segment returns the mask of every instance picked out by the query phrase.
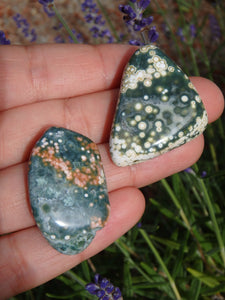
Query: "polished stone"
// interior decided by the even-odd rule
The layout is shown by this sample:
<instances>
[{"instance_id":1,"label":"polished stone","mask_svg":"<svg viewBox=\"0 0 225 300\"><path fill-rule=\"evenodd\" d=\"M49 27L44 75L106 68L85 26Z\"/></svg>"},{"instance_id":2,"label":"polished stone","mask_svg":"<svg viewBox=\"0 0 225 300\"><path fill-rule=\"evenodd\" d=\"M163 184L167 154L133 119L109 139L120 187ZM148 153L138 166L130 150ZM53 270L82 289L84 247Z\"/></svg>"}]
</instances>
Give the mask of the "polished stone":
<instances>
[{"instance_id":1,"label":"polished stone","mask_svg":"<svg viewBox=\"0 0 225 300\"><path fill-rule=\"evenodd\" d=\"M71 255L76 254L82 251L90 244L98 230L104 227L109 214L109 203L106 182L99 152L96 145L86 137L75 132L62 128L53 127L46 131L37 143L32 151L29 163L29 173L28 177L30 201L35 220L43 235L54 248L62 253Z\"/></svg>"},{"instance_id":2,"label":"polished stone","mask_svg":"<svg viewBox=\"0 0 225 300\"><path fill-rule=\"evenodd\" d=\"M112 159L117 166L126 166L141 162L155 157L171 150L193 139L204 131L208 122L207 115L201 100L195 88L189 79L177 65L157 47L153 45L148 45L142 47L134 53L124 71L121 86L119 99L113 124L110 139L110 151Z\"/></svg>"}]
</instances>

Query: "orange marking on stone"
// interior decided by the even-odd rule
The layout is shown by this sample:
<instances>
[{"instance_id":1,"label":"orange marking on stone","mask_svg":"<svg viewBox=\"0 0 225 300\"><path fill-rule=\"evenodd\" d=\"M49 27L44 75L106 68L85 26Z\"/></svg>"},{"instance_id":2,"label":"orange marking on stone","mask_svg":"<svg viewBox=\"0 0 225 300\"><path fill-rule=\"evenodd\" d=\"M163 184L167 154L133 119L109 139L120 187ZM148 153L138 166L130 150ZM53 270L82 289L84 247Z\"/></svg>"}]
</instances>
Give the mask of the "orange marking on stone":
<instances>
[{"instance_id":1,"label":"orange marking on stone","mask_svg":"<svg viewBox=\"0 0 225 300\"><path fill-rule=\"evenodd\" d=\"M46 146L46 150L42 150L41 147L37 147L33 149L32 155L40 157L45 165L49 165L51 166L58 172L64 173L65 176L68 181L72 181L78 186L82 188L86 188L87 184L99 186L100 180L102 178L101 174L101 170L98 164L95 164L95 158L93 154L91 154L91 160L93 163L90 169L90 167L82 166L81 169L77 168L73 171L72 168L71 164L68 160L64 162L62 158L59 158L54 155L57 151L58 150L51 146L47 147ZM93 174L93 171L95 171L95 174ZM92 149L93 151L93 145L92 147L91 145ZM95 145L94 143L91 144Z\"/></svg>"},{"instance_id":2,"label":"orange marking on stone","mask_svg":"<svg viewBox=\"0 0 225 300\"><path fill-rule=\"evenodd\" d=\"M86 149L90 149L96 152L97 152L98 155L98 149L96 144L95 143L91 143L87 145L86 148Z\"/></svg>"},{"instance_id":3,"label":"orange marking on stone","mask_svg":"<svg viewBox=\"0 0 225 300\"><path fill-rule=\"evenodd\" d=\"M90 226L92 230L93 229L100 227L103 227L104 225L104 223L103 223L101 218L94 216L92 216L91 218L91 222Z\"/></svg>"}]
</instances>

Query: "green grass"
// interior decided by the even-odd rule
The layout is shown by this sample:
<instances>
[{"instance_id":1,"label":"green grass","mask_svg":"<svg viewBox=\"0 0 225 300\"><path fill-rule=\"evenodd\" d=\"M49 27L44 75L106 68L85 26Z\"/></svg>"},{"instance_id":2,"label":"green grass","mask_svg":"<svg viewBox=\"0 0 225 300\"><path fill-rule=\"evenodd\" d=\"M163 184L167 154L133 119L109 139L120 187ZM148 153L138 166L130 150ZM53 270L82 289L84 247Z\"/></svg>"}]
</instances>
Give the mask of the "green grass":
<instances>
[{"instance_id":1,"label":"green grass","mask_svg":"<svg viewBox=\"0 0 225 300\"><path fill-rule=\"evenodd\" d=\"M121 288L124 299L158 299L167 300L171 299L196 300L225 299L225 196L224 192L225 172L225 127L224 116L206 129L204 152L199 162L192 167L194 173L181 172L142 189L146 199L146 210L141 221L141 228L135 227L102 252L55 279L41 286L10 299L41 299L97 299L84 291L84 285L93 280L94 269L103 276L109 278L114 285ZM152 1L151 12L158 22L157 26L159 31L162 23L166 24L169 33L167 37L160 32L162 46L166 48L188 74L204 76L213 80L224 90L225 86L225 39L225 5L223 1L200 1L194 0L188 1L176 0L173 7L166 9L162 1ZM209 12L217 17L220 26L222 38L213 41L210 37L209 25L207 19ZM193 39L188 36L188 27L190 23L196 24L197 36ZM176 33L177 27L182 27L186 33L186 40L182 43ZM201 171L207 171L206 177L201 178ZM207 4L208 10L201 10Z\"/></svg>"}]
</instances>

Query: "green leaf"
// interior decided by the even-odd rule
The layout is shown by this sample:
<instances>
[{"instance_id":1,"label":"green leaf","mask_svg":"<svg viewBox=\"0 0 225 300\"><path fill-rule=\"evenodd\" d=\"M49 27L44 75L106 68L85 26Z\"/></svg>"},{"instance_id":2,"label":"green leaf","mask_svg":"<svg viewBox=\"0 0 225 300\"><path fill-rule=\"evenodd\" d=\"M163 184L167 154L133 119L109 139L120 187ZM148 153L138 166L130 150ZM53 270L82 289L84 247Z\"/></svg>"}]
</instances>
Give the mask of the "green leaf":
<instances>
[{"instance_id":1,"label":"green leaf","mask_svg":"<svg viewBox=\"0 0 225 300\"><path fill-rule=\"evenodd\" d=\"M171 289L169 284L163 276L158 274L156 271L147 264L145 262L141 262L140 265L150 276L151 280L150 286L152 290L152 288L156 288L161 291L162 291L168 295L169 296L173 298L174 296L174 295ZM136 294L136 291L135 292Z\"/></svg>"},{"instance_id":2,"label":"green leaf","mask_svg":"<svg viewBox=\"0 0 225 300\"><path fill-rule=\"evenodd\" d=\"M132 277L130 271L131 266L130 265L128 260L126 258L124 261L123 276L124 288L126 292L126 296L128 297L132 297L133 295L132 281Z\"/></svg>"},{"instance_id":3,"label":"green leaf","mask_svg":"<svg viewBox=\"0 0 225 300\"><path fill-rule=\"evenodd\" d=\"M181 246L179 243L174 242L174 241L163 238L158 237L156 236L150 235L150 238L168 247L173 249L178 250L182 247ZM184 252L188 252L188 248L185 246L183 250Z\"/></svg>"},{"instance_id":4,"label":"green leaf","mask_svg":"<svg viewBox=\"0 0 225 300\"><path fill-rule=\"evenodd\" d=\"M213 288L217 286L218 284L219 286L219 281L217 281L214 277L210 276L198 271L191 268L187 268L188 273L189 272L195 277L200 280L200 281L208 286Z\"/></svg>"},{"instance_id":5,"label":"green leaf","mask_svg":"<svg viewBox=\"0 0 225 300\"><path fill-rule=\"evenodd\" d=\"M186 13L189 12L192 7L192 4L185 0L177 0L178 6L179 4L179 8L182 12Z\"/></svg>"},{"instance_id":6,"label":"green leaf","mask_svg":"<svg viewBox=\"0 0 225 300\"><path fill-rule=\"evenodd\" d=\"M149 200L151 204L152 204L156 207L157 207L160 213L164 215L168 218L174 220L172 221L176 221L179 225L184 226L183 222L180 220L174 212L168 209L164 206L162 205L156 200L152 198Z\"/></svg>"},{"instance_id":7,"label":"green leaf","mask_svg":"<svg viewBox=\"0 0 225 300\"><path fill-rule=\"evenodd\" d=\"M77 295L77 293L75 293L68 295L64 296L66 295L60 296L54 294L48 293L46 293L46 296L50 298L57 299L70 299Z\"/></svg>"},{"instance_id":8,"label":"green leaf","mask_svg":"<svg viewBox=\"0 0 225 300\"><path fill-rule=\"evenodd\" d=\"M199 280L197 279L199 278L194 277L191 283L190 288L189 298L193 300L198 300L199 298L200 293L201 289L202 282ZM198 260L195 265L195 267L197 267L201 272L203 268L203 262L200 260Z\"/></svg>"},{"instance_id":9,"label":"green leaf","mask_svg":"<svg viewBox=\"0 0 225 300\"><path fill-rule=\"evenodd\" d=\"M83 272L84 275L86 280L89 282L91 282L91 278L89 266L87 261L83 261L81 264L81 265Z\"/></svg>"},{"instance_id":10,"label":"green leaf","mask_svg":"<svg viewBox=\"0 0 225 300\"><path fill-rule=\"evenodd\" d=\"M201 294L205 296L211 296L216 294L219 293L225 292L225 284L224 282L222 283L219 285L218 285L214 288L210 288L202 289Z\"/></svg>"},{"instance_id":11,"label":"green leaf","mask_svg":"<svg viewBox=\"0 0 225 300\"><path fill-rule=\"evenodd\" d=\"M187 244L189 236L189 233L188 230L181 241L181 244L177 255L174 264L172 271L172 276L174 280L175 280L178 275L179 274L183 274L184 266L183 268L184 254L188 252L189 248L188 250Z\"/></svg>"}]
</instances>

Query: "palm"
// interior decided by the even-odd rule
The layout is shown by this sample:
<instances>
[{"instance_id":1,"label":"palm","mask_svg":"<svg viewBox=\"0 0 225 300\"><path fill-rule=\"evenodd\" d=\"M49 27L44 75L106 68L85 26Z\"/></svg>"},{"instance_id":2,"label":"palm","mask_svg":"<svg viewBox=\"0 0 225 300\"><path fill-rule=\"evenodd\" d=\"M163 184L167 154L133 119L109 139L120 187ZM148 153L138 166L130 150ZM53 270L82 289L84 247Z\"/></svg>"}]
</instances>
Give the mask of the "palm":
<instances>
[{"instance_id":1,"label":"palm","mask_svg":"<svg viewBox=\"0 0 225 300\"><path fill-rule=\"evenodd\" d=\"M69 45L43 45L29 48L6 46L0 48L0 75L1 79L0 94L0 191L0 231L1 235L0 260L0 270L1 293L3 298L26 290L42 283L73 267L82 261L102 250L132 227L140 218L144 209L144 199L138 187L144 186L185 168L194 163L199 157L203 148L203 139L202 135L183 146L150 161L129 167L120 168L114 165L110 158L107 144L114 111L116 105L121 74L125 64L134 51L133 47L117 45L107 45L95 47L81 45L77 46ZM27 161L32 147L41 134L50 126L61 126L78 132L90 138L99 145L106 175L111 205L111 213L108 223L105 228L97 233L96 237L89 247L80 254L72 256L62 255L50 247L37 228L30 210L27 189ZM207 80L200 78L191 78L200 94L207 110L210 123L221 114L223 107L223 96L216 86Z\"/></svg>"}]
</instances>

